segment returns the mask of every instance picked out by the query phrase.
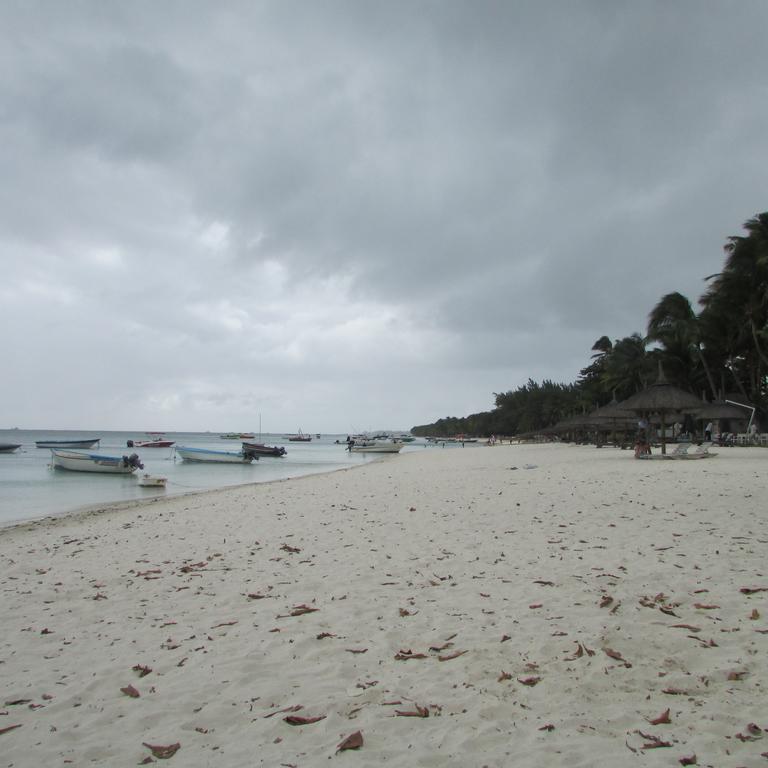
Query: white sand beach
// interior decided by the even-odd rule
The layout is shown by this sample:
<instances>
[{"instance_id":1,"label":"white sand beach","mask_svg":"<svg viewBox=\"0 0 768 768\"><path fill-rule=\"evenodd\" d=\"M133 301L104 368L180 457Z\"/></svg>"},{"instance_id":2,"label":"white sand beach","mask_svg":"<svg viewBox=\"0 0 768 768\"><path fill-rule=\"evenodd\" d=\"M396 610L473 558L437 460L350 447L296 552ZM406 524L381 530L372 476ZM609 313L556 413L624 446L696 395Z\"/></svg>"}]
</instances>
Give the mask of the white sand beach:
<instances>
[{"instance_id":1,"label":"white sand beach","mask_svg":"<svg viewBox=\"0 0 768 768\"><path fill-rule=\"evenodd\" d=\"M181 766L599 766L764 766L768 752L766 693L768 666L768 542L766 488L767 450L722 448L715 458L697 461L635 461L629 451L557 445L498 446L417 451L340 472L104 510L0 530L0 766L131 766L156 761ZM344 740L358 732L353 749L337 749Z\"/></svg>"}]
</instances>

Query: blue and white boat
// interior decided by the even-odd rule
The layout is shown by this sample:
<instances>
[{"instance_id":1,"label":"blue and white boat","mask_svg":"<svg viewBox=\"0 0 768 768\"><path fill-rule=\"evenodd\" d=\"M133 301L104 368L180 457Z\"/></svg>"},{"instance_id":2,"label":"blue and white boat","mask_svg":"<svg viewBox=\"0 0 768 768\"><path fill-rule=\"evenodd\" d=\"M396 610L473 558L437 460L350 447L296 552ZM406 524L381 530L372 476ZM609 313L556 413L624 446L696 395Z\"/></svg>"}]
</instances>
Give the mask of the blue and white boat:
<instances>
[{"instance_id":1,"label":"blue and white boat","mask_svg":"<svg viewBox=\"0 0 768 768\"><path fill-rule=\"evenodd\" d=\"M85 449L91 448L100 442L100 438L89 438L87 439L73 439L36 441L36 447L43 449L62 449L66 448Z\"/></svg>"},{"instance_id":2,"label":"blue and white boat","mask_svg":"<svg viewBox=\"0 0 768 768\"><path fill-rule=\"evenodd\" d=\"M184 461L215 463L238 463L247 464L258 458L253 454L246 451L231 451L181 446L176 446L176 452Z\"/></svg>"},{"instance_id":3,"label":"blue and white boat","mask_svg":"<svg viewBox=\"0 0 768 768\"><path fill-rule=\"evenodd\" d=\"M64 450L51 449L53 468L75 471L111 474L131 474L144 466L136 454L118 457Z\"/></svg>"}]
</instances>

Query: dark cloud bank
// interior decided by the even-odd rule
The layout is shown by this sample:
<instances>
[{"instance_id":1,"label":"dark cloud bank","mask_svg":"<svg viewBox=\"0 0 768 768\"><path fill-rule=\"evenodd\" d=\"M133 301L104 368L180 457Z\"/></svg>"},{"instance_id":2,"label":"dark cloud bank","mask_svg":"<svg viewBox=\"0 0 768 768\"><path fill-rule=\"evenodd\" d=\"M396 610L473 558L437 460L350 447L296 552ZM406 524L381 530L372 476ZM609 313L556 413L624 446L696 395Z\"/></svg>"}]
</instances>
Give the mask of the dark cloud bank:
<instances>
[{"instance_id":1,"label":"dark cloud bank","mask_svg":"<svg viewBox=\"0 0 768 768\"><path fill-rule=\"evenodd\" d=\"M664 292L681 291L695 301L723 260L722 245L748 217L765 208L768 5L762 2L350 2L99 3L7 2L0 9L0 257L6 326L0 345L6 371L0 382L5 426L252 429L261 412L267 429L323 431L402 426L491 408L492 392L513 388L529 377L573 381L597 337L643 331L647 314Z\"/></svg>"}]
</instances>

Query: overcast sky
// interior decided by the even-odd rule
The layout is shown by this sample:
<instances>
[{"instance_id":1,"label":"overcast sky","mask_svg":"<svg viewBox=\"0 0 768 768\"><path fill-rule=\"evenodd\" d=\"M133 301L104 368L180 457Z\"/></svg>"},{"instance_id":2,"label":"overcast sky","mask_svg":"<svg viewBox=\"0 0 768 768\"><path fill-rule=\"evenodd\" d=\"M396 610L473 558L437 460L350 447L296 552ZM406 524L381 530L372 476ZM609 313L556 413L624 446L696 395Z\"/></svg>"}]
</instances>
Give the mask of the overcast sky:
<instances>
[{"instance_id":1,"label":"overcast sky","mask_svg":"<svg viewBox=\"0 0 768 768\"><path fill-rule=\"evenodd\" d=\"M663 294L678 290L695 302L724 261L723 244L753 215L768 208L768 3L763 0L509 0L504 2L324 0L130 2L2 0L0 4L0 360L0 427L181 430L254 430L261 414L264 431L342 432L410 426L493 408L493 393L514 389L530 378L572 382L588 362L595 339L644 333L648 313Z\"/></svg>"}]
</instances>

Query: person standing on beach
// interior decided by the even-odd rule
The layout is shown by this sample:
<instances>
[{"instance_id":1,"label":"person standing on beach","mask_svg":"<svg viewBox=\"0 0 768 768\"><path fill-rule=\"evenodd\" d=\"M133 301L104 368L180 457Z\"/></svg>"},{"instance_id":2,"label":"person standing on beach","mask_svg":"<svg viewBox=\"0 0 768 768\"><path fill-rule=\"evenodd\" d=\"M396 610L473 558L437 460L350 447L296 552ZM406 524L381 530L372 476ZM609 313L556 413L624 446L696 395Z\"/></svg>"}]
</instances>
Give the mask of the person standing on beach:
<instances>
[{"instance_id":1,"label":"person standing on beach","mask_svg":"<svg viewBox=\"0 0 768 768\"><path fill-rule=\"evenodd\" d=\"M712 422L708 422L705 428L704 433L705 442L711 442L712 438L713 425Z\"/></svg>"}]
</instances>

